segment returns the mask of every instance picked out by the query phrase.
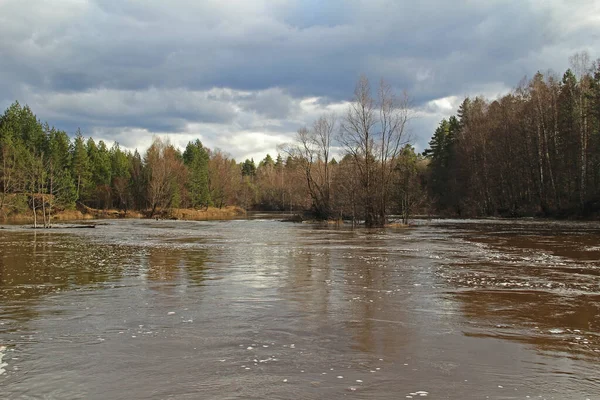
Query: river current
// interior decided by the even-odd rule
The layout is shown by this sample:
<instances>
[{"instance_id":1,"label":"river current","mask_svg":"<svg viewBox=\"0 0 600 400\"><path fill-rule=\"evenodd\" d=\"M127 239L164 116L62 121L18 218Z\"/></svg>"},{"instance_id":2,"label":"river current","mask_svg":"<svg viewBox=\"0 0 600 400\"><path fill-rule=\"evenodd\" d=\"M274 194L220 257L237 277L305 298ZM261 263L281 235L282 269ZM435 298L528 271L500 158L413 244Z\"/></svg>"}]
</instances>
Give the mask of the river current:
<instances>
[{"instance_id":1,"label":"river current","mask_svg":"<svg viewBox=\"0 0 600 400\"><path fill-rule=\"evenodd\" d=\"M413 227L372 230L278 222L260 215L248 220L201 222L138 220L99 221L95 229L67 229L35 230L10 225L0 230L0 399L273 399L600 399L600 226L596 223L472 220L421 221Z\"/></svg>"}]
</instances>

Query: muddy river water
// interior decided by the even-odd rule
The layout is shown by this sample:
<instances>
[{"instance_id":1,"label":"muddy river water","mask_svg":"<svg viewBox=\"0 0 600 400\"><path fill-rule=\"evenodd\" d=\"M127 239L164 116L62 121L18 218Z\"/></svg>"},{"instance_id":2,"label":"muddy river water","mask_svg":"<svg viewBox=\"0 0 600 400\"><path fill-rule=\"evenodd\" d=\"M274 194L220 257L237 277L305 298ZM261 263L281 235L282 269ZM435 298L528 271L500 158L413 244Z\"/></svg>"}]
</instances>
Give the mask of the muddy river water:
<instances>
[{"instance_id":1,"label":"muddy river water","mask_svg":"<svg viewBox=\"0 0 600 400\"><path fill-rule=\"evenodd\" d=\"M600 399L600 223L517 221L424 221L413 227L367 230L285 223L259 217L251 220L199 222L131 220L107 221L93 229L54 229L40 232L18 226L0 229L0 398L7 399L508 399Z\"/></svg>"}]
</instances>

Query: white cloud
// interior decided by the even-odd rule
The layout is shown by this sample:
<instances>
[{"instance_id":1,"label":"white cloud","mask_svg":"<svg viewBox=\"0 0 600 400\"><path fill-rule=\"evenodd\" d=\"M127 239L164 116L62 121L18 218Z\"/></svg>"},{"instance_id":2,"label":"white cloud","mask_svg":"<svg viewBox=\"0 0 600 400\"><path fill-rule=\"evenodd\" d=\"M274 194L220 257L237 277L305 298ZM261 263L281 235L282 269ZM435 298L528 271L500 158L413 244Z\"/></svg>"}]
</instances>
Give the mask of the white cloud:
<instances>
[{"instance_id":1,"label":"white cloud","mask_svg":"<svg viewBox=\"0 0 600 400\"><path fill-rule=\"evenodd\" d=\"M421 145L427 141L439 119L453 113L464 97L481 94L493 98L508 91L524 76L551 68L561 74L568 65L568 56L579 50L589 50L591 57L600 56L600 3L594 0L448 1L331 0L325 3L296 0L174 1L29 0L26 8L19 0L0 0L0 106L5 107L15 100L29 104L40 118L72 133L77 126L102 139L116 140L129 147L145 148L154 134L169 135L179 146L198 136L207 146L220 147L240 159L265 152L275 153L275 145L288 140L299 127L309 124L325 111L343 116L360 72L366 74L375 82L382 76L398 90L407 89L417 108L418 119L413 123L414 134Z\"/></svg>"}]
</instances>

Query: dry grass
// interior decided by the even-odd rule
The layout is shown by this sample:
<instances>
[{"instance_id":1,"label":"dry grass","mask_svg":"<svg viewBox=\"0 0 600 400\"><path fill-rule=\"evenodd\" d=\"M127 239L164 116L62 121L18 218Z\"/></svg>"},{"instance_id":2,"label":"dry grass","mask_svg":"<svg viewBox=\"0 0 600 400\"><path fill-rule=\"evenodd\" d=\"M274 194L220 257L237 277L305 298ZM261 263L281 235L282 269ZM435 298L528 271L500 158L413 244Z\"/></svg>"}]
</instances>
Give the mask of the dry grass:
<instances>
[{"instance_id":1,"label":"dry grass","mask_svg":"<svg viewBox=\"0 0 600 400\"><path fill-rule=\"evenodd\" d=\"M217 208L210 207L207 209L198 210L192 209L173 209L159 210L154 217L165 219L192 220L200 221L211 220L221 220L238 218L246 216L246 211L240 207L234 206L227 206L229 207ZM86 206L78 205L78 210L63 210L52 214L52 221L69 221L99 219L111 219L132 218L137 219L146 218L150 212L143 213L135 211L107 210L94 209ZM33 216L31 212L25 213L16 213L8 215L0 212L0 222L15 224L26 224L33 223ZM38 222L43 221L42 211L38 211Z\"/></svg>"},{"instance_id":2,"label":"dry grass","mask_svg":"<svg viewBox=\"0 0 600 400\"><path fill-rule=\"evenodd\" d=\"M52 214L51 222L64 221L90 220L95 219L137 218L141 218L145 217L141 213L132 211L127 212L115 210L100 210L88 209L83 212L80 210L63 210ZM27 213L17 213L8 215L0 214L0 222L3 222L11 224L29 224L34 222L32 211ZM41 211L37 211L37 217L38 223L43 223L43 216Z\"/></svg>"},{"instance_id":3,"label":"dry grass","mask_svg":"<svg viewBox=\"0 0 600 400\"><path fill-rule=\"evenodd\" d=\"M210 207L206 209L197 210L195 209L176 209L166 210L160 213L160 217L181 220L192 220L196 221L215 220L232 219L242 217L246 215L246 211L240 207L234 206L227 206L229 207L218 208Z\"/></svg>"},{"instance_id":4,"label":"dry grass","mask_svg":"<svg viewBox=\"0 0 600 400\"><path fill-rule=\"evenodd\" d=\"M93 219L94 217L88 214L84 214L79 211L71 210L66 210L52 214L52 221L69 221L76 220ZM28 224L34 222L33 214L30 212L26 213L20 213L12 214L8 216L3 216L0 221L13 224ZM43 223L43 217L42 213L38 211L37 214L37 219L38 223Z\"/></svg>"},{"instance_id":5,"label":"dry grass","mask_svg":"<svg viewBox=\"0 0 600 400\"><path fill-rule=\"evenodd\" d=\"M71 221L75 220L94 219L93 215L88 214L84 214L77 210L65 210L52 215L52 221Z\"/></svg>"}]
</instances>

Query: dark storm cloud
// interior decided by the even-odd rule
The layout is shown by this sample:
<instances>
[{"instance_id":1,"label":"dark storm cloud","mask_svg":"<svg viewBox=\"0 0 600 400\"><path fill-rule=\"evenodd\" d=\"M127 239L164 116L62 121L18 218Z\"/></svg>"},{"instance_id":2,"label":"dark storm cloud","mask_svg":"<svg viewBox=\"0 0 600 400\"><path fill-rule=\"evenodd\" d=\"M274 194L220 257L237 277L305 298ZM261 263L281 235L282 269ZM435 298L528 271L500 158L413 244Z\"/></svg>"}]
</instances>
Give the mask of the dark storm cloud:
<instances>
[{"instance_id":1,"label":"dark storm cloud","mask_svg":"<svg viewBox=\"0 0 600 400\"><path fill-rule=\"evenodd\" d=\"M398 90L407 89L416 107L428 107L431 100L481 93L493 96L517 84L522 77L550 67L561 73L568 64L568 56L581 49L599 56L600 6L595 1L449 1L333 0L216 1L190 2L84 0L31 1L28 8L17 0L5 0L0 5L0 105L5 106L16 99L30 104L40 117L56 124L76 124L95 131L104 129L109 134L119 127L183 133L189 124L223 124L225 132L254 132L266 126L281 126L280 135L289 135L288 127L314 114L302 108L302 98L321 98L313 104L324 106L350 99L357 77L363 72L375 83L382 76ZM416 131L431 131L429 123L418 122ZM430 116L432 121L443 113Z\"/></svg>"}]
</instances>

